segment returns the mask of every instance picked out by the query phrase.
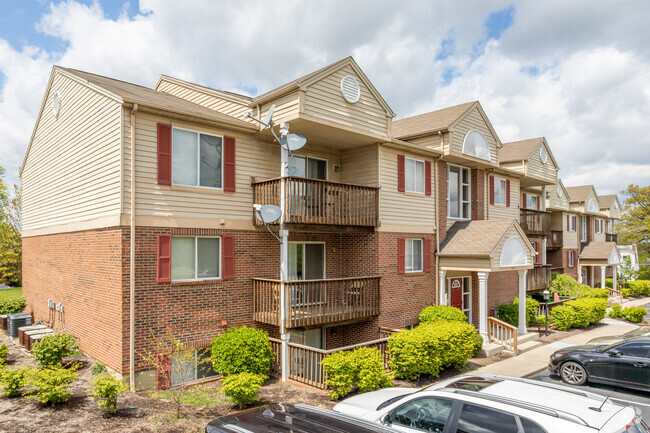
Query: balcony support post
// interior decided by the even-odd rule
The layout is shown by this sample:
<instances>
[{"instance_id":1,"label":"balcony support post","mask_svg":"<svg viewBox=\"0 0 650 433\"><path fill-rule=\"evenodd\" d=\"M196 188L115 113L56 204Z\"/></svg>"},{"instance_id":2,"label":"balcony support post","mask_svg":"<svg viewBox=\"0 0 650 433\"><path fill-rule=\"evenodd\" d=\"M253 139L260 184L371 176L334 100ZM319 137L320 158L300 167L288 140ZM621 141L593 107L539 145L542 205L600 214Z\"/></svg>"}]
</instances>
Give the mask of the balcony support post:
<instances>
[{"instance_id":1,"label":"balcony support post","mask_svg":"<svg viewBox=\"0 0 650 433\"><path fill-rule=\"evenodd\" d=\"M601 266L601 288L604 289L606 288L606 266Z\"/></svg>"},{"instance_id":2,"label":"balcony support post","mask_svg":"<svg viewBox=\"0 0 650 433\"><path fill-rule=\"evenodd\" d=\"M439 270L439 305L447 305L446 288L446 270Z\"/></svg>"},{"instance_id":3,"label":"balcony support post","mask_svg":"<svg viewBox=\"0 0 650 433\"><path fill-rule=\"evenodd\" d=\"M590 287L594 288L595 287L595 266L590 266L590 272L591 270L590 277Z\"/></svg>"},{"instance_id":4,"label":"balcony support post","mask_svg":"<svg viewBox=\"0 0 650 433\"><path fill-rule=\"evenodd\" d=\"M286 177L288 173L289 156L287 150L281 147L281 174L282 178L280 186L280 207L283 211L280 220L280 236L281 240L280 249L280 278L281 282L280 287L280 326L281 348L281 377L283 382L287 382L289 370L289 335L286 328L288 319L287 310L288 309L286 287L285 281L288 281L288 237L289 233L285 226L285 214L288 207L286 201L286 196L285 192L286 184Z\"/></svg>"},{"instance_id":5,"label":"balcony support post","mask_svg":"<svg viewBox=\"0 0 650 433\"><path fill-rule=\"evenodd\" d=\"M612 288L616 290L618 290L617 285L617 271L618 267L617 265L613 265L613 284Z\"/></svg>"},{"instance_id":6,"label":"balcony support post","mask_svg":"<svg viewBox=\"0 0 650 433\"><path fill-rule=\"evenodd\" d=\"M488 310L487 305L488 301L487 292L487 281L489 274L488 272L477 272L478 279L479 283L479 334L483 337L484 345L489 344L488 333L487 334L488 324Z\"/></svg>"},{"instance_id":7,"label":"balcony support post","mask_svg":"<svg viewBox=\"0 0 650 433\"><path fill-rule=\"evenodd\" d=\"M523 335L527 333L526 318L527 320L526 307L526 280L528 271L526 269L518 271L519 279L519 296L518 319L519 324L518 329L518 334Z\"/></svg>"},{"instance_id":8,"label":"balcony support post","mask_svg":"<svg viewBox=\"0 0 650 433\"><path fill-rule=\"evenodd\" d=\"M584 284L583 279L582 265L578 265L578 281L580 284Z\"/></svg>"}]
</instances>

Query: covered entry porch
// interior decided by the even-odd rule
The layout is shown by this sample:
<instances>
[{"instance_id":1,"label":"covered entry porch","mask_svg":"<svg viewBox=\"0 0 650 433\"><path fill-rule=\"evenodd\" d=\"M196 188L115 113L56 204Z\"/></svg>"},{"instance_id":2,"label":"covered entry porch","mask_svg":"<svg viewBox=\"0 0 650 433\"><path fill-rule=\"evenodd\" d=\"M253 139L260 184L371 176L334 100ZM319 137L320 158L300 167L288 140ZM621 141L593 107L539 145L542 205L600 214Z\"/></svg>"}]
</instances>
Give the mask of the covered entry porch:
<instances>
[{"instance_id":1,"label":"covered entry porch","mask_svg":"<svg viewBox=\"0 0 650 433\"><path fill-rule=\"evenodd\" d=\"M591 242L585 246L580 253L578 260L578 276L580 284L586 284L592 287L599 287L606 289L606 276L609 270L613 276L613 288L616 289L617 283L617 267L621 261L619 252L616 243L612 242Z\"/></svg>"},{"instance_id":2,"label":"covered entry porch","mask_svg":"<svg viewBox=\"0 0 650 433\"><path fill-rule=\"evenodd\" d=\"M507 302L511 302L515 297L519 296L519 322L518 333L522 335L527 333L526 324L526 279L528 270L533 268L535 251L517 222L512 220L467 221L454 223L441 246L439 254L439 304L455 306L465 311L472 322L472 316L478 319L476 325L486 344L488 341L488 325L490 298L506 296ZM500 278L500 285L492 286L494 294L487 289L490 276L498 273L501 277L505 271L518 276L511 280Z\"/></svg>"}]
</instances>

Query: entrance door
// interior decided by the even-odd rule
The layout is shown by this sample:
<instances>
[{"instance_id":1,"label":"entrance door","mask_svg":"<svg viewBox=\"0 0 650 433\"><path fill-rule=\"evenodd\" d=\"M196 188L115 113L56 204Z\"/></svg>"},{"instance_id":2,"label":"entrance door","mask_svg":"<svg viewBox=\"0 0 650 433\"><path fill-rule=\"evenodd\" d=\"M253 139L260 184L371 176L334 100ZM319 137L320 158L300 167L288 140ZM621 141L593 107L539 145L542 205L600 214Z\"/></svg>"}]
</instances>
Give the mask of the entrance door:
<instances>
[{"instance_id":1,"label":"entrance door","mask_svg":"<svg viewBox=\"0 0 650 433\"><path fill-rule=\"evenodd\" d=\"M325 243L310 243L290 242L288 246L288 267L290 280L321 280L325 278ZM292 306L311 305L323 302L325 297L325 284L322 282L313 282L292 286Z\"/></svg>"},{"instance_id":2,"label":"entrance door","mask_svg":"<svg viewBox=\"0 0 650 433\"><path fill-rule=\"evenodd\" d=\"M456 277L454 278L449 278L450 298L450 305L460 309L467 315L469 323L472 323L471 288L471 282L469 277Z\"/></svg>"}]
</instances>

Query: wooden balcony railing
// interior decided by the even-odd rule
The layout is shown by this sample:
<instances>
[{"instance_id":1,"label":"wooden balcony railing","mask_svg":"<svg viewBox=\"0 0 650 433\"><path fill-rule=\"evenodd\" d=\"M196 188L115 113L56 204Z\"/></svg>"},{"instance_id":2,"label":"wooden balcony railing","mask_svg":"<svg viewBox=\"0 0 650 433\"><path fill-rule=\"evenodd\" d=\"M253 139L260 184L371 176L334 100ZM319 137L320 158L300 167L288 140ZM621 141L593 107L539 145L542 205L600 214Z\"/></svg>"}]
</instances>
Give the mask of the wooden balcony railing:
<instances>
[{"instance_id":1,"label":"wooden balcony railing","mask_svg":"<svg viewBox=\"0 0 650 433\"><path fill-rule=\"evenodd\" d=\"M325 324L364 318L378 315L380 307L379 300L380 276L368 276L370 277L285 281L285 306L287 313L285 327L290 328ZM260 279L254 278L253 283L254 311L254 321L280 326L280 289L282 281L269 279Z\"/></svg>"},{"instance_id":2,"label":"wooden balcony railing","mask_svg":"<svg viewBox=\"0 0 650 433\"><path fill-rule=\"evenodd\" d=\"M520 209L520 224L526 235L544 235L548 236L550 233L551 213L546 211L541 211L529 209Z\"/></svg>"},{"instance_id":3,"label":"wooden balcony railing","mask_svg":"<svg viewBox=\"0 0 650 433\"><path fill-rule=\"evenodd\" d=\"M552 265L541 265L528 270L526 279L527 281L527 292L541 291L550 287L551 281Z\"/></svg>"},{"instance_id":4,"label":"wooden balcony railing","mask_svg":"<svg viewBox=\"0 0 650 433\"><path fill-rule=\"evenodd\" d=\"M617 243L617 234L607 233L606 234L606 242L613 242Z\"/></svg>"},{"instance_id":5,"label":"wooden balcony railing","mask_svg":"<svg viewBox=\"0 0 650 433\"><path fill-rule=\"evenodd\" d=\"M383 357L385 367L388 367L389 357L387 349L387 344L389 337L349 346L328 350L319 349L303 345L292 343L288 343L289 349L288 378L320 389L326 389L327 375L321 365L322 360L329 354L342 351L348 351L363 347L378 348ZM280 359L280 351L281 341L277 339L269 338L275 355L272 366L278 366L276 371L280 371L281 360Z\"/></svg>"},{"instance_id":6,"label":"wooden balcony railing","mask_svg":"<svg viewBox=\"0 0 650 433\"><path fill-rule=\"evenodd\" d=\"M491 343L495 343L503 345L506 349L511 350L516 357L518 350L517 341L518 328L493 317L488 317L488 326L487 330L488 334L488 341Z\"/></svg>"},{"instance_id":7,"label":"wooden balcony railing","mask_svg":"<svg viewBox=\"0 0 650 433\"><path fill-rule=\"evenodd\" d=\"M562 248L563 244L563 231L559 230L551 230L550 235L547 239L547 249L555 249Z\"/></svg>"},{"instance_id":8,"label":"wooden balcony railing","mask_svg":"<svg viewBox=\"0 0 650 433\"><path fill-rule=\"evenodd\" d=\"M280 206L281 184L285 182L285 207L283 211L286 223L301 224L315 224L361 226L377 226L378 218L378 188L297 177L283 177L253 183L254 203L263 205L270 204ZM257 226L262 223L254 219Z\"/></svg>"}]
</instances>

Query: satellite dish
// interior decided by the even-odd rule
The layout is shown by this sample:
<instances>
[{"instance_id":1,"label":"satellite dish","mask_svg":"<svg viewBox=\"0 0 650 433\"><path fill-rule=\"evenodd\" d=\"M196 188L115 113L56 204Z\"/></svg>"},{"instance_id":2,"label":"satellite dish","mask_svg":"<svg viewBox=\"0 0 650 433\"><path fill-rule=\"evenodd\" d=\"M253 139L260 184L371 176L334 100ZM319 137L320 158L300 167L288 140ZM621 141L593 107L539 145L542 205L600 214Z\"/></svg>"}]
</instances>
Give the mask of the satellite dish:
<instances>
[{"instance_id":1,"label":"satellite dish","mask_svg":"<svg viewBox=\"0 0 650 433\"><path fill-rule=\"evenodd\" d=\"M306 139L304 136L297 134L288 134L286 137L282 139L280 143L283 148L291 152L298 150L304 147L306 143Z\"/></svg>"},{"instance_id":2,"label":"satellite dish","mask_svg":"<svg viewBox=\"0 0 650 433\"><path fill-rule=\"evenodd\" d=\"M268 204L270 205L264 205L257 209L256 216L258 220L265 224L272 223L278 220L282 216L282 212L281 208L275 205Z\"/></svg>"},{"instance_id":3,"label":"satellite dish","mask_svg":"<svg viewBox=\"0 0 650 433\"><path fill-rule=\"evenodd\" d=\"M273 103L267 112L262 122L266 128L267 127L268 127L273 115L275 107L275 103L274 105Z\"/></svg>"}]
</instances>

